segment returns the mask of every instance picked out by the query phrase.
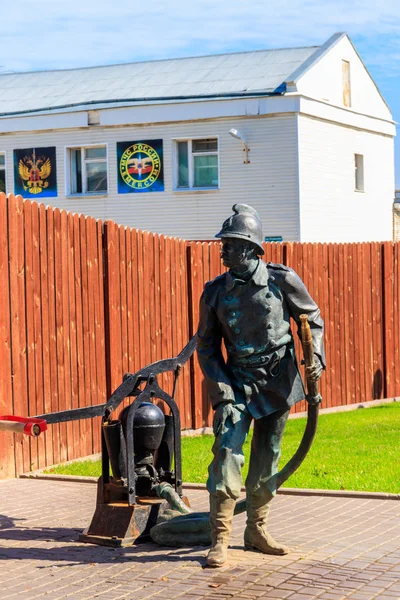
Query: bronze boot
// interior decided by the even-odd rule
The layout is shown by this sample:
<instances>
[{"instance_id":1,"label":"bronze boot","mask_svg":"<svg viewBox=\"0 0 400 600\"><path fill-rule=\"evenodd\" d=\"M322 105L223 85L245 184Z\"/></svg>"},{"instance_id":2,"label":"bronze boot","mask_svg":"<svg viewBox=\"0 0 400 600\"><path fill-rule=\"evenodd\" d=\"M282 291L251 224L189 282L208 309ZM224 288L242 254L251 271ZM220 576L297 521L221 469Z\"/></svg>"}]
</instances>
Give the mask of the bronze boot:
<instances>
[{"instance_id":1,"label":"bronze boot","mask_svg":"<svg viewBox=\"0 0 400 600\"><path fill-rule=\"evenodd\" d=\"M223 498L214 495L210 495L210 514L211 536L212 543L211 548L207 556L207 565L210 567L221 567L227 562L227 552L232 523L233 515L236 502L230 498Z\"/></svg>"},{"instance_id":2,"label":"bronze boot","mask_svg":"<svg viewBox=\"0 0 400 600\"><path fill-rule=\"evenodd\" d=\"M260 501L250 497L246 499L247 503L247 522L244 537L244 544L247 549L259 551L263 553L277 555L284 555L289 552L289 548L275 541L273 537L268 532L266 528L268 515L270 508L269 502L265 503L259 507Z\"/></svg>"}]
</instances>

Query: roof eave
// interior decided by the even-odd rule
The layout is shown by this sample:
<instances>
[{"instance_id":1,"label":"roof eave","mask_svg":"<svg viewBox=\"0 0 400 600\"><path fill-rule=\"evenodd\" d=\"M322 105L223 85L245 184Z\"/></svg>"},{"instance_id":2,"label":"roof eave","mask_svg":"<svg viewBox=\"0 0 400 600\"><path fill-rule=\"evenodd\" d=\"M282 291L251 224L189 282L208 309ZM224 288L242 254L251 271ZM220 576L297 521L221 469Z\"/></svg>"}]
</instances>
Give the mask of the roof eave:
<instances>
[{"instance_id":1,"label":"roof eave","mask_svg":"<svg viewBox=\"0 0 400 600\"><path fill-rule=\"evenodd\" d=\"M234 99L275 96L284 94L286 90L285 84L282 84L273 90L263 90L247 92L233 92L216 94L193 96L160 97L140 98L107 99L87 101L83 102L24 110L0 113L0 118L32 116L45 114L49 114L57 112L91 110L121 107L128 105L136 105L164 103L187 102Z\"/></svg>"}]
</instances>

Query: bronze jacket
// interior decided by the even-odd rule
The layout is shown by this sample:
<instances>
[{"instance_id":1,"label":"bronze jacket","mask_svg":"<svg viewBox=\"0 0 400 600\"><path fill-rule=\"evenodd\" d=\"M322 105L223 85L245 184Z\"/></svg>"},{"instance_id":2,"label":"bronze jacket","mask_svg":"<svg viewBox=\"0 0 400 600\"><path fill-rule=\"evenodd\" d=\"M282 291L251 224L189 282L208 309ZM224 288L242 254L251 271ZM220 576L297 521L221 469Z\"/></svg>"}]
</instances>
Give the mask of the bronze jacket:
<instances>
[{"instance_id":1,"label":"bronze jacket","mask_svg":"<svg viewBox=\"0 0 400 600\"><path fill-rule=\"evenodd\" d=\"M197 338L198 358L205 378L210 399L214 408L222 401L246 402L247 406L254 418L259 418L277 410L288 408L306 396L293 351L293 339L290 324L291 317L297 324L300 336L300 314L307 314L312 333L315 353L325 368L323 340L323 324L318 307L311 297L299 276L289 267L260 260L256 270L250 280L246 282L235 280L230 271L221 275L206 284L200 302L200 317ZM222 339L226 348L227 362L222 354Z\"/></svg>"}]
</instances>

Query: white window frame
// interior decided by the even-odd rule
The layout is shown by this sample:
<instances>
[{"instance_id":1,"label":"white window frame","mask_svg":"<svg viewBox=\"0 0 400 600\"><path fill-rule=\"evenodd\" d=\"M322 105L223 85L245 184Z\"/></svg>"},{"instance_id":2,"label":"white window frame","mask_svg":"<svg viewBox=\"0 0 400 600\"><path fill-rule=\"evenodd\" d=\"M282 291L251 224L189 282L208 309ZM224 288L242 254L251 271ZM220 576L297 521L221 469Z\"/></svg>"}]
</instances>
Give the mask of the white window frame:
<instances>
[{"instance_id":1,"label":"white window frame","mask_svg":"<svg viewBox=\"0 0 400 600\"><path fill-rule=\"evenodd\" d=\"M173 138L174 171L173 191L181 193L184 192L214 192L219 190L221 181L220 172L220 141L218 135L203 135L199 136L190 136L179 138ZM210 187L194 187L194 163L193 156L204 156L207 155L217 155L218 181L218 185ZM178 142L188 142L188 167L189 183L188 187L178 187L179 174ZM192 150L192 141L205 140L208 139L217 140L217 149L216 151L193 153Z\"/></svg>"},{"instance_id":2,"label":"white window frame","mask_svg":"<svg viewBox=\"0 0 400 600\"><path fill-rule=\"evenodd\" d=\"M108 150L108 143L103 143L86 144L78 144L65 146L65 165L66 195L71 197L92 196L98 197L107 196L109 192L109 179ZM87 178L86 163L95 162L99 162L101 161L106 163L107 183L107 189L103 191L97 192L87 191ZM82 192L77 193L71 192L71 150L76 150L81 148L82 174ZM85 159L85 150L89 148L97 148L103 146L106 150L106 157L103 159L95 158L97 159Z\"/></svg>"},{"instance_id":3,"label":"white window frame","mask_svg":"<svg viewBox=\"0 0 400 600\"><path fill-rule=\"evenodd\" d=\"M361 193L365 192L365 169L364 167L365 163L363 154L355 153L354 156L354 191Z\"/></svg>"},{"instance_id":4,"label":"white window frame","mask_svg":"<svg viewBox=\"0 0 400 600\"><path fill-rule=\"evenodd\" d=\"M4 156L4 166L2 165L0 165L0 171L4 171L5 187L5 192L7 195L7 168L6 170L7 163L6 152L4 151L0 151L0 155L3 156Z\"/></svg>"}]
</instances>

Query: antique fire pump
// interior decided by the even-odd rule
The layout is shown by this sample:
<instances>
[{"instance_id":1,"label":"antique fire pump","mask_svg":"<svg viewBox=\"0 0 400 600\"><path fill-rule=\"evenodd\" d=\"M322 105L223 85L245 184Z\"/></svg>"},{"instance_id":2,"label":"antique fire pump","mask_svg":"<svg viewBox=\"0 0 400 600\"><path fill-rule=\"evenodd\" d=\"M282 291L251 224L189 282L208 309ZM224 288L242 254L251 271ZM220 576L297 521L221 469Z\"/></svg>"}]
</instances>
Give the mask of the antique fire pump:
<instances>
[{"instance_id":1,"label":"antique fire pump","mask_svg":"<svg viewBox=\"0 0 400 600\"><path fill-rule=\"evenodd\" d=\"M147 540L150 529L155 525L161 508L171 508L182 514L190 513L189 502L182 494L181 432L179 409L174 399L177 381L181 368L190 358L196 348L196 340L194 336L176 358L162 360L147 366L136 373L125 375L123 382L114 392L105 404L47 414L32 418L8 416L0 417L0 428L21 432L30 435L38 435L51 424L101 416L102 464L102 474L98 481L97 502L95 511L90 525L79 537L80 541L117 547ZM159 386L157 376L168 371L173 371L173 390L171 396ZM124 400L133 396L133 401L120 412L117 418L111 417ZM169 411L164 413L152 400L161 400Z\"/></svg>"}]
</instances>

